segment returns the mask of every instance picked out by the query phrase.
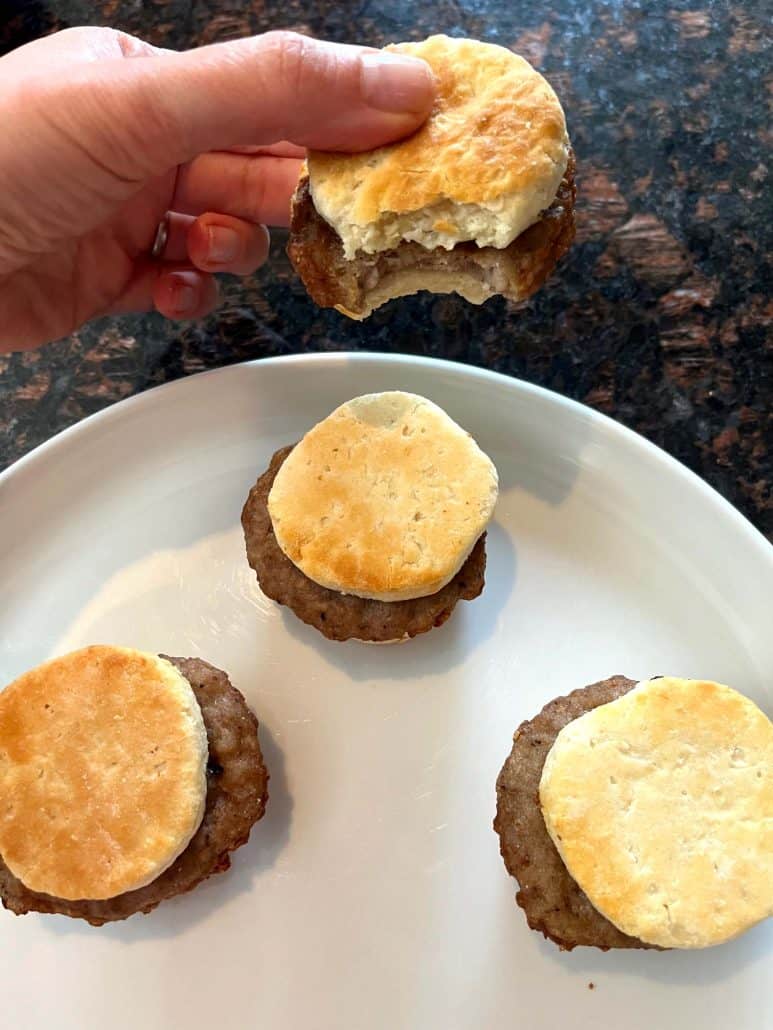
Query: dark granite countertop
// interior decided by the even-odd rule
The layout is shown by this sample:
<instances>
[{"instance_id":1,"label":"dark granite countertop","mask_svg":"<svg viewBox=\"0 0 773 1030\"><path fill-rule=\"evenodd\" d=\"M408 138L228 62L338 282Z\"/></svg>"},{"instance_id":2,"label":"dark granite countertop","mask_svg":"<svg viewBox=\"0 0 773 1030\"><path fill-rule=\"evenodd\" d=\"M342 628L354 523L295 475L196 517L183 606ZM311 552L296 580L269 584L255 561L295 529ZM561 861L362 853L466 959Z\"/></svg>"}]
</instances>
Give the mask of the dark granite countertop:
<instances>
[{"instance_id":1,"label":"dark granite countertop","mask_svg":"<svg viewBox=\"0 0 773 1030\"><path fill-rule=\"evenodd\" d=\"M253 0L69 0L43 2L5 1L0 12L0 52L56 28L85 23L113 25L169 47L185 47L283 26L334 39L376 44L443 31L498 42L519 51L547 75L564 103L578 161L578 240L549 285L518 312L498 298L477 309L458 299L422 296L391 304L361 325L315 307L291 272L277 232L271 263L250 281L226 283L222 308L202 324L174 325L155 315L108 318L37 352L0 358L0 468L66 426L119 399L164 381L230 362L301 351L363 349L425 354L476 364L541 384L601 410L651 439L705 478L773 540L773 347L770 255L773 229L770 153L771 46L762 3L558 0L551 5L495 0L302 3Z\"/></svg>"}]
</instances>

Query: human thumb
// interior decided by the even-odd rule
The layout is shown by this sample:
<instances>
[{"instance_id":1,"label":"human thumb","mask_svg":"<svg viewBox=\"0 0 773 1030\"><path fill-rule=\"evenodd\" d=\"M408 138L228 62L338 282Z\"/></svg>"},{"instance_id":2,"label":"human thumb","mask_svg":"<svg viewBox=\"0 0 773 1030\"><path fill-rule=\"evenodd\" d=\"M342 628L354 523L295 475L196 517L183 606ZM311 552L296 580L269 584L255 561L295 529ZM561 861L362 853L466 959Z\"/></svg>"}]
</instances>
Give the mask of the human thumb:
<instances>
[{"instance_id":1,"label":"human thumb","mask_svg":"<svg viewBox=\"0 0 773 1030\"><path fill-rule=\"evenodd\" d=\"M314 40L291 32L275 32L180 53L163 52L123 62L101 85L100 99L116 109L110 123L120 131L122 109L134 123L139 115L143 126L143 156L161 168L184 162L200 152L246 144L267 145L284 139L309 148L352 151L366 150L410 134L425 120L433 104L435 85L431 70L425 62L406 55Z\"/></svg>"}]
</instances>

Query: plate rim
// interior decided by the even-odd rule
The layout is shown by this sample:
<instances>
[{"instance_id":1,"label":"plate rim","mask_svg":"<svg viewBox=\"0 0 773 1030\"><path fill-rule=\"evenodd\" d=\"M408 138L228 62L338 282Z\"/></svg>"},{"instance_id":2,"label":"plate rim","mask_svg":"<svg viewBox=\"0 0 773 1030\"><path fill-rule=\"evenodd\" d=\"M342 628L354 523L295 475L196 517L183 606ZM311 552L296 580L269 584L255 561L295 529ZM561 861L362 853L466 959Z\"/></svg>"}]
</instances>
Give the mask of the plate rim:
<instances>
[{"instance_id":1,"label":"plate rim","mask_svg":"<svg viewBox=\"0 0 773 1030\"><path fill-rule=\"evenodd\" d=\"M58 469L59 464L67 466L81 462L83 453L96 446L103 448L113 440L120 442L134 433L141 426L169 421L173 424L178 415L185 417L184 409L190 406L192 400L196 406L222 391L222 396L217 397L218 407L222 409L224 421L216 420L215 424L230 430L234 425L240 433L242 409L260 411L259 406L251 403L253 390L261 396L278 382L286 383L290 394L300 398L299 402L288 409L294 420L308 416L304 400L309 390L314 391L314 373L326 376L323 389L328 397L334 393L343 393L352 382L348 376L354 376L358 386L368 386L368 375L376 377L390 388L393 382L406 382L405 388L410 390L412 383L420 386L433 397L433 387L439 392L446 391L451 398L463 399L466 391L476 391L473 402L481 406L484 419L487 401L504 416L513 404L522 405L521 413L514 413L513 417L519 418L527 433L531 432L530 420L554 417L560 428L558 436L548 432L547 438L541 432L533 437L539 447L540 438L543 442L541 468L549 468L552 455L562 455L563 435L578 429L581 433L586 426L592 445L600 445L603 457L605 451L626 479L630 476L635 495L641 495L639 477L661 476L668 490L687 491L686 498L690 505L698 505L698 515L705 515L717 523L715 529L718 539L728 538L728 551L738 549L742 569L746 567L747 560L756 564L750 567L759 569L760 583L770 584L773 573L773 550L766 539L729 503L699 477L661 449L633 431L583 404L541 387L511 377L455 362L372 353L364 354L345 352L336 352L323 355L297 355L268 359L259 359L210 370L154 387L124 400L116 402L56 434L10 466L0 477L0 530L5 525L14 527L14 541L18 533L25 534L24 516L32 498L39 491L51 490L55 495ZM716 1006L720 1021L725 1018L725 1007L728 995L727 986L732 986L736 995L745 1001L749 999L753 1007L757 979L751 970L757 965L757 956L766 954L768 937L764 936L762 945L754 944L752 950L735 950L740 957L734 960L732 956L725 954L726 949L712 949L718 954L713 963L705 958L695 966L696 953L687 953L686 962L682 964L673 976L662 972L653 966L643 980L633 965L626 960L632 953L619 952L619 962L612 953L611 963L602 960L602 967L590 954L591 949L579 949L583 954L575 954L568 963L555 964L557 953L550 943L529 932L513 900L515 881L506 875L499 859L496 836L492 836L491 826L493 787L493 774L479 777L475 782L485 788L484 793L474 792L471 796L472 811L479 813L474 816L476 824L480 823L480 848L471 849L465 844L459 854L459 868L464 870L464 855L475 855L473 867L475 880L482 883L485 871L490 869L492 876L496 870L496 879L488 881L496 886L488 889L483 899L483 910L489 913L490 922L485 923L485 936L481 937L482 951L486 968L490 964L493 970L491 977L487 976L485 982L491 985L492 992L487 998L479 994L475 984L459 987L458 996L451 992L452 1006L445 1005L439 1000L441 996L437 991L444 983L450 985L456 980L462 986L464 978L459 980L455 965L444 963L438 966L436 973L430 968L430 973L437 977L437 986L432 988L425 997L421 994L421 1002L412 1003L405 1009L398 1005L387 1004L383 1010L399 1023L401 1017L420 1021L435 1011L444 1014L446 1021L450 1018L453 1023L455 1010L460 1022L473 1024L475 1011L486 1020L495 1021L496 1007L513 995L503 978L513 960L522 965L532 974L535 985L539 987L553 985L558 991L555 1008L555 1019L560 1013L569 1014L577 1010L576 1001L586 998L590 1000L593 996L584 990L586 982L592 978L595 982L601 975L609 985L610 995L606 1005L611 1017L620 1019L624 1017L630 997L643 998L648 1012L655 1018L666 1019L669 1027L676 1028L684 1013L689 1011L695 994L700 994L704 982L719 981L718 998L722 997L726 1000ZM228 928L244 925L245 913L260 912L260 904L262 876L256 879L255 869L252 860L247 860L243 873L248 907L240 908L241 889L232 895L228 892L228 884L219 885L219 891L224 892L221 900L215 899L204 905L203 895L198 899L201 909L196 908L197 899L187 902L185 909L181 906L179 916L173 918L171 911L168 917L162 913L159 933L134 933L134 924L115 924L118 929L111 941L109 927L106 937L101 934L94 951L89 953L97 956L96 961L107 983L115 984L126 977L120 966L120 957L115 950L116 946L132 951L137 950L143 964L153 960L155 956L169 953L169 943L180 947L185 956L194 956L200 932L211 924L217 940L228 941ZM290 709L290 705L276 705L267 699L265 708L262 688L245 688L249 703L259 714L264 732L268 730L272 743L276 743L279 754L276 759L279 785L284 781L284 790L289 798L289 814L286 818L289 827L301 812L294 811L301 796L301 779L294 776L288 781L287 770L299 773L307 769L305 756L298 759L299 765L295 764L296 759L289 761L291 755L302 755L302 738L296 735L292 744L289 737L277 735L277 728L283 726L283 718ZM265 1010L262 1002L257 1009L243 1000L234 1002L233 1009L234 1019L260 1018L262 1012L272 1012L276 1025L289 1026L306 1010L304 1006L289 1005L272 987L267 994L269 1009ZM509 747L509 727L513 726L529 713L523 698L513 709L514 717L511 722L497 715L497 721L501 721L502 733L493 730L493 722L483 738L492 749L489 754L493 755L494 737L502 737L501 756L498 751L492 766L498 769L503 756ZM143 980L141 970L136 958L129 963L130 969L140 970L140 984L150 1000L142 1003L139 1010L146 1015L157 1002L159 991L163 992L163 978L157 982L154 978ZM102 1021L111 997L100 990L94 995L95 1003L82 1017L85 1025L96 1027ZM64 964L71 972L76 993L79 985L84 983L89 971L83 965L83 958L77 956ZM338 981L334 978L329 981L332 985L330 997L325 996L320 1005L321 1017L327 1026L326 1019L335 1017L336 1011L334 1007ZM29 945L35 955L41 954L43 962L49 961L46 957L46 939L40 936L41 930L38 926L29 933ZM291 875L298 876L303 869L308 869L308 857L292 846L289 851L291 858ZM400 965L391 946L382 952L382 944L377 944L372 952L378 957L384 954L386 968L396 971L395 975L399 975ZM334 947L335 953L347 958L353 955L357 938L344 935L340 941L336 938ZM294 914L289 931L280 926L281 940L292 944L295 935L306 927ZM354 1025L365 1010L356 1003L346 1008L346 1016L337 1020L342 1025ZM292 891L282 895L292 907L293 914L303 909L303 892L298 893L297 881ZM458 916L449 922L447 931L441 924L442 931L452 945L456 940L456 935L463 926ZM32 1007L31 1016L35 1026L44 1023L46 1016L50 1016L46 1002ZM189 1021L198 1026L201 1018L196 1008L194 994L184 1001L185 1011L189 1013ZM271 908L272 914L263 924L269 933L276 932L274 918L281 918L282 908L275 906ZM418 877L414 863L411 867L413 883L406 896L411 899L421 888L422 881ZM581 471L584 467L593 474L595 470L592 454L580 455L578 463ZM293 845L293 834L283 837L278 829L279 837L276 853L282 855L289 844ZM3 519L2 508L3 498L13 497L12 490L17 491L18 502L8 506L10 518ZM765 712L769 711L769 695L766 681L760 680L761 696L764 700L758 701ZM239 411L232 423L227 415L229 398L235 397L239 400ZM542 688L537 688L534 692L535 702L534 711L551 696ZM255 948L253 931L242 942L241 948L245 955ZM175 458L178 447L174 440L166 440L161 449ZM426 724L436 740L441 726L434 715ZM457 855L457 842L442 844L442 855ZM299 823L301 831L300 842L309 841L314 846L315 836L313 831L310 837L305 836L305 828ZM258 417L258 425L266 427L265 432L270 434L273 430L271 421ZM468 685L466 671L455 689L462 689L466 696ZM527 988L522 977L524 999L534 997L534 988ZM336 977L340 978L343 965L334 962L332 968ZM365 923L369 940L374 926L379 926L376 921ZM430 945L437 940L434 930L423 939ZM410 699L414 693L412 678L404 695ZM302 968L313 958L313 953L309 951L309 959L303 949ZM203 911L204 916L188 919L185 913ZM212 382L197 383L201 375L215 377ZM316 760L321 763L327 760L325 750L321 749ZM309 668L317 664L317 656L312 649ZM449 771L458 767L458 758L454 758L447 767ZM333 824L336 828L336 837L340 831L340 813ZM27 978L26 973L19 978L22 994ZM741 638L734 630L733 637L739 646L744 646ZM207 650L196 648L194 652L181 651L177 653L203 653L207 656ZM297 706L300 696L296 691L293 695L293 707ZM751 674L757 676L757 659L750 669ZM156 397L156 392L161 390L177 390L177 393L163 393ZM507 452L507 436L498 438ZM344 890L339 896L345 901L352 896ZM272 886L274 880L269 876L267 883L263 883L263 888ZM10 934L9 942L13 939L14 928L10 926L6 934ZM420 830L424 820L415 815L418 820L415 825ZM418 985L426 973L418 972L416 981ZM318 910L322 914L332 910L327 906L323 906ZM240 684L241 672L234 675L234 682ZM212 1012L209 1004L202 1006L202 1012ZM566 690L557 690L551 693L557 695L568 692L569 686ZM232 667L230 663L223 662L222 666L230 671ZM588 1019L593 1019L592 1005L588 1010ZM485 797L486 816L480 807ZM76 943L85 939L77 936L70 939ZM482 844L484 832L487 842L485 852ZM243 659L239 658L243 669L249 668ZM310 790L308 797L312 799L316 797L314 790ZM741 533L742 528L737 521L744 522L746 531ZM238 643L236 654L241 654L242 644ZM14 509L21 518L17 523L14 517ZM328 738L331 744L338 739L336 735ZM360 695L367 703L367 694L360 691ZM164 407L170 400L172 405L167 412ZM672 990L677 992L675 1002L671 998ZM76 567L80 565L82 559L75 557ZM234 906L241 914L234 917L233 912ZM103 952L99 950L106 941L107 950ZM575 986L581 989L579 996L575 996ZM62 943L61 939L54 942L55 949ZM196 522L199 517L195 510L192 516ZM212 661L219 661L216 655L210 655ZM386 726L386 737L389 737L389 722ZM234 469L241 468L241 463L234 463ZM280 366L275 373L269 367ZM377 915L381 909L377 906L373 911ZM727 518L728 514L734 515L735 521ZM435 882L450 883L445 878ZM371 982L366 974L366 982L377 983L378 979ZM370 1003L363 995L363 1005ZM491 711L496 714L499 709L495 706ZM428 691L425 696L431 698L433 693ZM193 381L187 386L183 384L189 379ZM426 910L430 913L435 910L431 906ZM711 1026L715 1025L713 1021L717 1016L711 1017ZM260 429L258 439L262 436L264 430ZM754 542L760 536L762 544ZM334 725L341 726L342 722L338 720ZM317 408L325 407L317 401ZM629 463L631 467L626 474L626 468ZM698 482L691 485L690 478ZM355 681L353 689L357 692L357 685ZM420 378L418 385L413 377ZM129 484L138 483L134 478ZM270 968L280 969L279 964ZM151 537L155 535L155 530L151 530ZM83 646L83 638L77 646ZM759 928L755 940L759 940ZM586 968L590 960L592 968ZM102 433L106 434L106 440L102 438ZM517 505L518 494L514 498ZM310 815L307 808L306 819ZM0 1002L0 1012L4 1008ZM92 942L89 936L89 949ZM619 458L624 459L621 466ZM97 499L97 505L103 503ZM292 955L292 949L286 952ZM669 1015L675 1022L669 1021ZM309 382L304 380L309 375ZM420 957L419 952L412 952ZM39 921L41 917L33 917ZM264 373L263 365L267 366ZM545 1026L550 1025L549 1019ZM251 435L253 441L257 438ZM273 862L268 868L273 868Z\"/></svg>"},{"instance_id":2,"label":"plate rim","mask_svg":"<svg viewBox=\"0 0 773 1030\"><path fill-rule=\"evenodd\" d=\"M700 476L662 448L631 428L581 402L550 389L517 377L465 363L427 356L369 351L312 352L252 359L194 373L151 387L114 402L54 434L0 472L0 493L17 476L38 462L52 459L63 448L98 425L104 425L144 405L153 405L161 395L189 389L192 382L210 378L232 375L247 367L256 368L301 365L331 365L353 363L363 365L421 366L455 376L476 379L482 383L504 387L564 409L573 417L601 427L612 438L634 448L641 460L670 467L671 472L684 478L724 518L731 522L737 532L741 532L773 571L773 546L742 512Z\"/></svg>"}]
</instances>

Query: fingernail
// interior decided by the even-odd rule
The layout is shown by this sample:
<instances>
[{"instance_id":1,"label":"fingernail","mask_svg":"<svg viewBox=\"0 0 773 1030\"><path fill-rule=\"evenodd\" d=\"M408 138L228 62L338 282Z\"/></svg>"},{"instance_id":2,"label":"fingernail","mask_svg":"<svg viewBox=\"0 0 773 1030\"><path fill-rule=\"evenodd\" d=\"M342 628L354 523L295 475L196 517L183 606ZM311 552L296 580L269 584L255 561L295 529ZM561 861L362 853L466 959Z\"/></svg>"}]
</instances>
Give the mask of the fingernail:
<instances>
[{"instance_id":1,"label":"fingernail","mask_svg":"<svg viewBox=\"0 0 773 1030\"><path fill-rule=\"evenodd\" d=\"M363 54L360 58L363 99L369 106L382 111L395 113L419 112L429 109L434 91L434 80L429 66L422 60L402 55L376 52Z\"/></svg>"},{"instance_id":2,"label":"fingernail","mask_svg":"<svg viewBox=\"0 0 773 1030\"><path fill-rule=\"evenodd\" d=\"M225 264L234 260L240 255L240 238L237 232L229 227L219 226L211 226L208 230L208 258L210 262Z\"/></svg>"},{"instance_id":3,"label":"fingernail","mask_svg":"<svg viewBox=\"0 0 773 1030\"><path fill-rule=\"evenodd\" d=\"M174 278L172 281L172 307L176 314L181 315L194 311L197 305L198 299L198 293L195 287L180 279Z\"/></svg>"}]
</instances>

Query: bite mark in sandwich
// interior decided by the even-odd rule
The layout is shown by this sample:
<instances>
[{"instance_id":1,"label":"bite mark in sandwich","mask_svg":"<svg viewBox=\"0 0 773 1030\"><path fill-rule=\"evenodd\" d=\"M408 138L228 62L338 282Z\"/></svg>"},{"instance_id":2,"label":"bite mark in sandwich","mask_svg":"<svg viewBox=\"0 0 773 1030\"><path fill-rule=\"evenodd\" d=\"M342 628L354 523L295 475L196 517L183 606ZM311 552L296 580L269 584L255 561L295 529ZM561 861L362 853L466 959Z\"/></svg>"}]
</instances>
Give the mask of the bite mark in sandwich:
<instances>
[{"instance_id":1,"label":"bite mark in sandwich","mask_svg":"<svg viewBox=\"0 0 773 1030\"><path fill-rule=\"evenodd\" d=\"M441 293L456 292L477 304L496 294L521 302L540 287L574 238L574 159L561 106L549 83L522 58L501 46L437 35L420 43L402 43L386 48L426 60L437 81L437 102L427 122L408 139L357 155L311 152L294 197L288 254L314 300L322 306L335 307L352 318L364 318L387 300L425 290Z\"/></svg>"}]
</instances>

